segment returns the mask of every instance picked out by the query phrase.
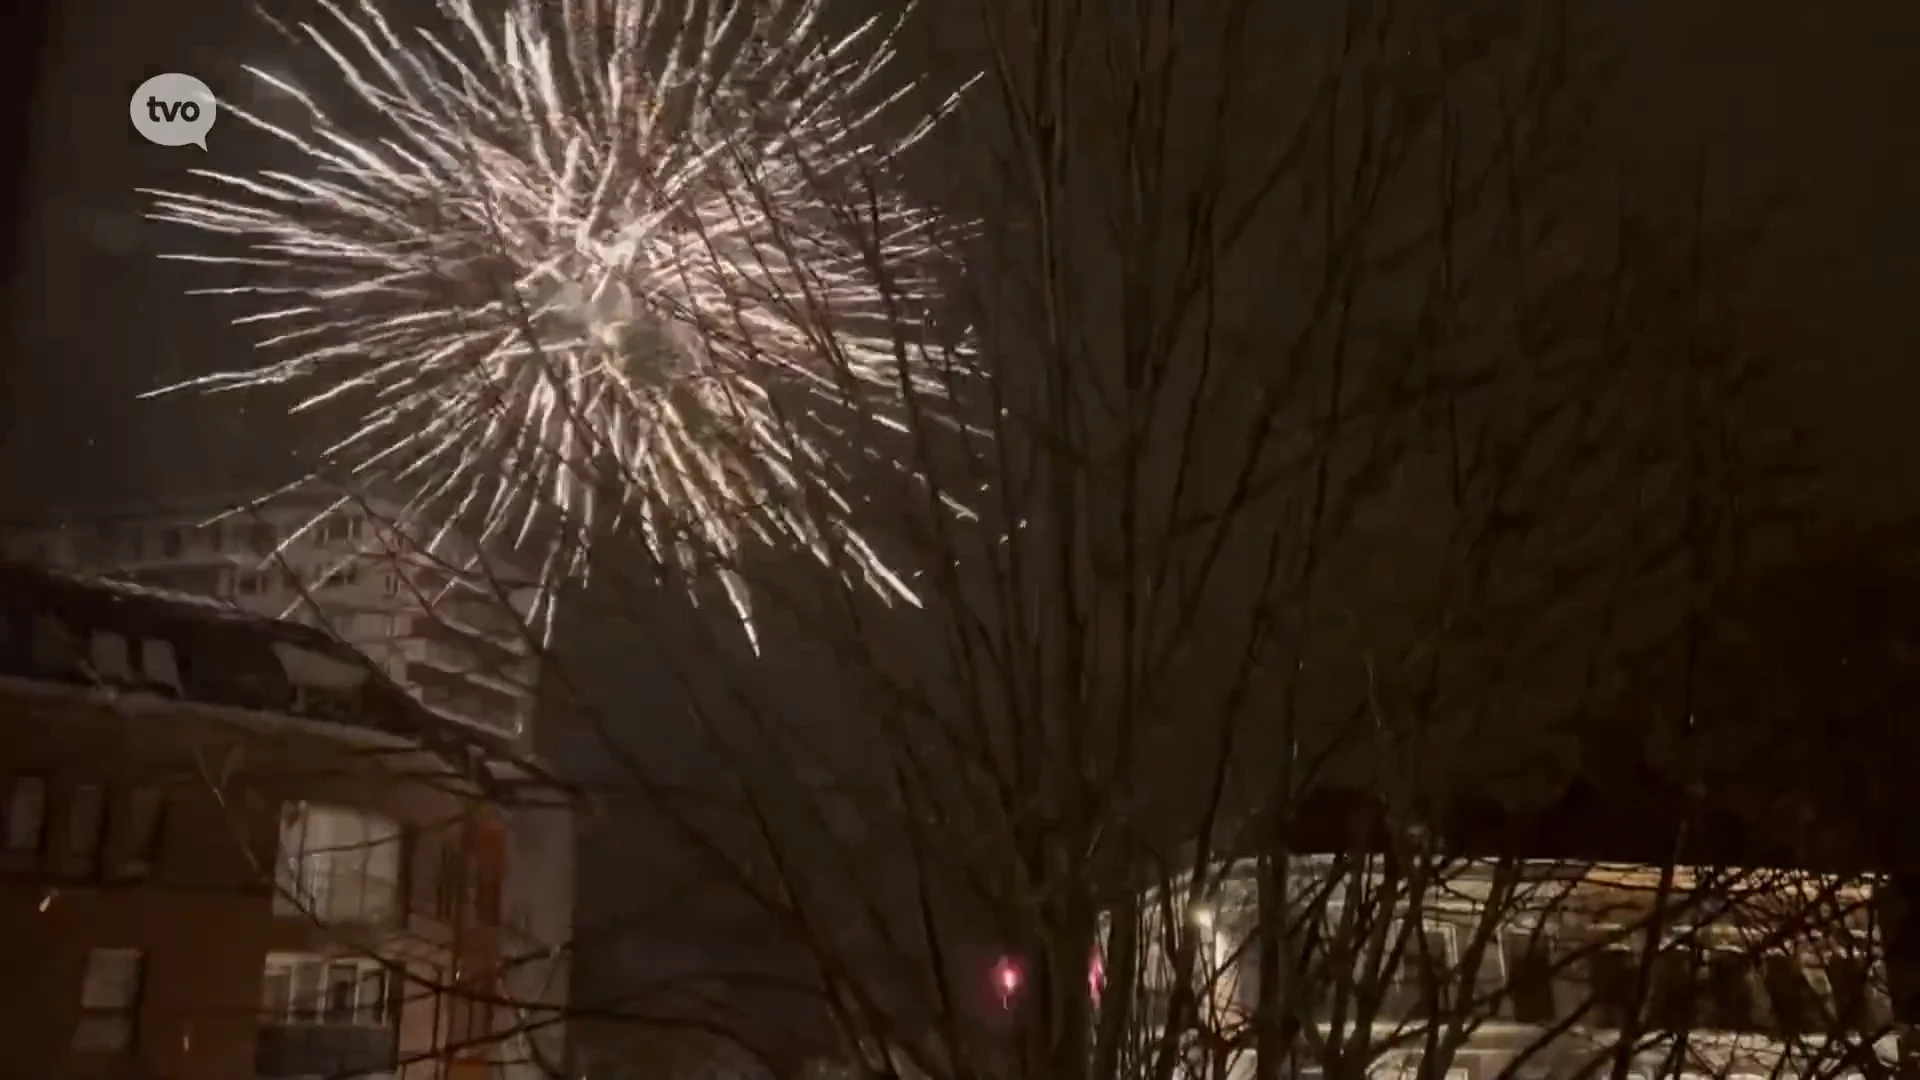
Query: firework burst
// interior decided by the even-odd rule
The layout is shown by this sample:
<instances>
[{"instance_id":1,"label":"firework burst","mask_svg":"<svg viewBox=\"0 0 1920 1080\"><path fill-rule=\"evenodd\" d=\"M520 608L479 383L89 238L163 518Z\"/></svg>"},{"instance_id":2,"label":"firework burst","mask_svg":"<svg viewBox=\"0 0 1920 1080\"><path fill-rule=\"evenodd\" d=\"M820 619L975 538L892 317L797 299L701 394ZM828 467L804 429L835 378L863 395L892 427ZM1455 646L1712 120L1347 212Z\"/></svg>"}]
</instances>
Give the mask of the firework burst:
<instances>
[{"instance_id":1,"label":"firework burst","mask_svg":"<svg viewBox=\"0 0 1920 1080\"><path fill-rule=\"evenodd\" d=\"M250 72L299 104L305 120L289 125L224 103L222 110L298 149L304 169L248 175L193 170L199 190L149 191L152 217L233 242L169 258L234 267L241 283L194 291L243 297L261 349L257 365L161 389L233 390L287 383L302 391L301 409L346 408L356 424L324 457L327 471L406 496L407 530L431 538L465 525L490 545L535 552L546 589L583 572L592 539L632 526L658 564L697 595L702 581L717 581L750 637L755 626L738 559L754 543L800 548L851 583L912 603L915 594L858 528L849 446L873 446L876 432L908 437L924 424L952 425L955 380L973 374L966 346L930 342L931 260L944 246L941 222L876 183L946 108L904 133L881 137L875 122L911 88L882 89L898 20L831 34L822 26L822 0L565 0L554 6L523 0L493 16L466 0L446 0L435 28L402 32L369 0L352 8L324 2L325 19L286 27L327 61L340 91L325 99L257 69ZM918 476L903 456L864 450L904 474Z\"/></svg>"}]
</instances>

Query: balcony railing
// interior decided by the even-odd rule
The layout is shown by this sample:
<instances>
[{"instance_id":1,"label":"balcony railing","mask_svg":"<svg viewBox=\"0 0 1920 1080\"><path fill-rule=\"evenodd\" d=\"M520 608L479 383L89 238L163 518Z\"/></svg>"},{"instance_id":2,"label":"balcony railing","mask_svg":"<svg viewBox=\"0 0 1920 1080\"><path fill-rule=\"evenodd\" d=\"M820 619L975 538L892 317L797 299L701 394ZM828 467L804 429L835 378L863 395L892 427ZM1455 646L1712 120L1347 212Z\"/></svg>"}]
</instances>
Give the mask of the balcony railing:
<instances>
[{"instance_id":1,"label":"balcony railing","mask_svg":"<svg viewBox=\"0 0 1920 1080\"><path fill-rule=\"evenodd\" d=\"M389 1075L398 1069L398 1048L394 1031L383 1027L347 1025L269 1025L260 1027L256 1047L255 1074L262 1079L323 1076L344 1078Z\"/></svg>"}]
</instances>

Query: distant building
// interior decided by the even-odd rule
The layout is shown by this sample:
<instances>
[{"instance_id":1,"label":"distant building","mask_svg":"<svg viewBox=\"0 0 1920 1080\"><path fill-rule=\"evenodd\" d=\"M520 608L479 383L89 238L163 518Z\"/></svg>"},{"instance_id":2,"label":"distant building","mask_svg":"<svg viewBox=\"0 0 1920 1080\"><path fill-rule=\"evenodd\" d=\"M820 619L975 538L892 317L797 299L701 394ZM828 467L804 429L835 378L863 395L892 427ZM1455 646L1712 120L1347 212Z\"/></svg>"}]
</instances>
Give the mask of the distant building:
<instances>
[{"instance_id":1,"label":"distant building","mask_svg":"<svg viewBox=\"0 0 1920 1080\"><path fill-rule=\"evenodd\" d=\"M304 621L328 630L378 662L386 673L435 710L491 731L527 738L536 696L537 665L527 629L538 591L506 565L452 536L436 537L432 547L393 528L397 509L374 502L345 504L315 521L334 501L320 496L289 494L240 511L246 500L207 500L101 511L67 511L53 524L21 521L0 526L0 554L16 559L118 578L151 587L223 600L244 611Z\"/></svg>"},{"instance_id":2,"label":"distant building","mask_svg":"<svg viewBox=\"0 0 1920 1080\"><path fill-rule=\"evenodd\" d=\"M541 821L566 809L553 785L523 764L508 740L421 706L365 657L314 627L242 613L223 603L0 562L0 839L0 1036L6 1075L231 1080L325 1076L450 1080L545 1075L534 1063L508 1064L513 1055L558 1058L565 975L555 949L530 940L525 918L507 910L512 817ZM528 992L541 984L561 988L551 998Z\"/></svg>"},{"instance_id":3,"label":"distant building","mask_svg":"<svg viewBox=\"0 0 1920 1080\"><path fill-rule=\"evenodd\" d=\"M1286 1015L1310 1022L1317 1034L1285 1046L1280 1075L1301 1080L1329 1075L1327 1056L1365 1054L1369 1076L1458 1079L1613 1075L1614 1049L1625 1041L1629 1080L1849 1079L1889 1074L1899 1052L1870 885L1801 872L1679 867L1669 877L1649 867L1538 860L1495 864L1453 859L1416 905L1372 866L1295 855L1277 920L1289 931L1282 957ZM1185 878L1145 894L1134 1013L1151 1041L1179 1008L1182 1027L1210 1034L1173 1074L1183 1080L1248 1080L1263 1049L1252 1027L1260 997L1259 878L1253 863L1216 864L1201 898L1193 901ZM1111 959L1096 956L1089 985L1097 1001ZM1424 1055L1444 1046L1445 1062L1427 1066Z\"/></svg>"}]
</instances>

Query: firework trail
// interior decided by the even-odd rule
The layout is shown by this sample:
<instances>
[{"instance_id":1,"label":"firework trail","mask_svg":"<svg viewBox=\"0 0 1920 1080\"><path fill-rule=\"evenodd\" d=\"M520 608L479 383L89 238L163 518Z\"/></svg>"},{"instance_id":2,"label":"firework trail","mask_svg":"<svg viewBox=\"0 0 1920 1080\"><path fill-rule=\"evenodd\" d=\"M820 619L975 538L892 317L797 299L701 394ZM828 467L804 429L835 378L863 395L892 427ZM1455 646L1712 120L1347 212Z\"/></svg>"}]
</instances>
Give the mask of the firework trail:
<instances>
[{"instance_id":1,"label":"firework trail","mask_svg":"<svg viewBox=\"0 0 1920 1080\"><path fill-rule=\"evenodd\" d=\"M636 526L656 563L694 593L717 580L750 639L755 634L749 593L735 566L748 545L798 546L850 583L910 603L916 596L854 524L858 496L845 454L877 430L906 438L925 423L952 425L954 381L974 373L967 347L925 345L934 285L927 269L945 239L940 221L877 186L893 156L922 137L953 100L908 132L883 139L872 122L912 88L882 89L897 19L831 35L821 26L823 0L568 0L485 13L470 0L445 0L435 29L399 32L371 0L352 8L323 1L326 19L285 27L329 62L342 91L328 100L250 68L304 108L302 124L278 124L223 102L223 109L300 151L302 170L241 175L194 169L200 190L150 190L151 217L214 235L204 250L168 258L235 267L245 283L195 292L241 296L251 304L239 322L261 334L258 364L153 392L296 385L304 408L350 408L357 427L324 455L328 470L406 497L404 531L444 540L457 524L476 529L483 543L536 553L544 592L584 571L590 540L617 526ZM913 477L904 456L864 452Z\"/></svg>"}]
</instances>

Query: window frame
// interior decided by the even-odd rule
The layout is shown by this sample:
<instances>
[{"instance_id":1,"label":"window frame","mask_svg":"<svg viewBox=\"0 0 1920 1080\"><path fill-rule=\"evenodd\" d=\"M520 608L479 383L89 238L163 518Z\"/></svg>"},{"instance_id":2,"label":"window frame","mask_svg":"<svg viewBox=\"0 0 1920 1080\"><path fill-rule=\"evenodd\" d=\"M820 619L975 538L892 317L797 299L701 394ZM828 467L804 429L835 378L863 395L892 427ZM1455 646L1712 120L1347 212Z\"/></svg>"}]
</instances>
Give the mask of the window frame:
<instances>
[{"instance_id":1,"label":"window frame","mask_svg":"<svg viewBox=\"0 0 1920 1080\"><path fill-rule=\"evenodd\" d=\"M72 785L63 792L61 812L57 816L57 843L49 845L48 862L52 873L62 878L83 880L97 877L101 871L109 816L108 790L104 784L89 781ZM90 808L92 819L89 823L78 815L83 806Z\"/></svg>"},{"instance_id":2,"label":"window frame","mask_svg":"<svg viewBox=\"0 0 1920 1080\"><path fill-rule=\"evenodd\" d=\"M366 955L289 952L268 952L262 963L259 1022L262 1027L297 1028L348 1028L389 1031L397 1030L401 1009L395 1000L396 972L393 962ZM353 970L353 999L346 1008L348 1019L335 1019L332 996L334 974L342 968ZM271 991L272 980L283 973L286 977L287 992L284 1004L275 1004ZM316 974L318 978L302 990L301 974ZM377 982L379 989L368 1004L365 988ZM306 993L315 995L311 1000L302 1000Z\"/></svg>"},{"instance_id":3,"label":"window frame","mask_svg":"<svg viewBox=\"0 0 1920 1080\"><path fill-rule=\"evenodd\" d=\"M101 862L103 877L115 881L132 881L146 879L157 869L169 808L166 789L156 785L140 785L125 789L109 808ZM144 815L139 811L151 807Z\"/></svg>"},{"instance_id":4,"label":"window frame","mask_svg":"<svg viewBox=\"0 0 1920 1080\"><path fill-rule=\"evenodd\" d=\"M306 917L325 923L374 926L393 926L405 918L405 895L407 831L399 821L379 812L348 806L301 801L283 803L275 843L273 908L277 915ZM338 846L325 836L316 837L315 822L328 819L351 820L359 838ZM374 874L375 852L390 851L390 874ZM346 887L354 889L358 901L340 901ZM373 831L376 827L390 834L374 839ZM289 837L297 835L295 849L289 852Z\"/></svg>"},{"instance_id":5,"label":"window frame","mask_svg":"<svg viewBox=\"0 0 1920 1080\"><path fill-rule=\"evenodd\" d=\"M1561 982L1562 969L1556 966L1554 955L1555 936L1550 933L1546 920L1535 915L1511 920L1501 927L1499 946L1502 954L1502 971L1500 1019L1519 1024L1550 1025L1562 1017ZM1544 958L1547 1017L1541 1020L1522 1018L1516 977L1517 959L1530 961L1537 956Z\"/></svg>"},{"instance_id":6,"label":"window frame","mask_svg":"<svg viewBox=\"0 0 1920 1080\"><path fill-rule=\"evenodd\" d=\"M130 1052L138 1045L140 1030L140 1014L145 996L147 980L147 955L143 950L127 947L96 947L88 950L81 978L80 999L73 1031L68 1042L77 1054L113 1054ZM131 971L123 999L102 1004L92 1000L95 987L96 961L109 957L131 960ZM97 1040L87 1034L103 1029L119 1031L118 1039ZM99 1023L112 1020L122 1021L116 1026Z\"/></svg>"},{"instance_id":7,"label":"window frame","mask_svg":"<svg viewBox=\"0 0 1920 1080\"><path fill-rule=\"evenodd\" d=\"M39 774L28 773L15 775L9 778L6 803L4 809L5 838L4 857L9 865L30 866L39 863L45 856L50 834L49 824L50 788L47 777ZM32 811L33 827L31 843L26 845L15 844L15 819L19 808L21 796L24 791L33 791Z\"/></svg>"}]
</instances>

